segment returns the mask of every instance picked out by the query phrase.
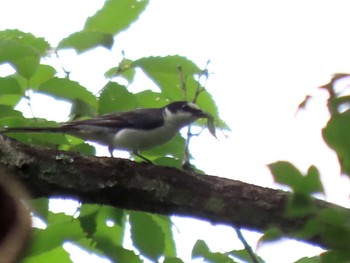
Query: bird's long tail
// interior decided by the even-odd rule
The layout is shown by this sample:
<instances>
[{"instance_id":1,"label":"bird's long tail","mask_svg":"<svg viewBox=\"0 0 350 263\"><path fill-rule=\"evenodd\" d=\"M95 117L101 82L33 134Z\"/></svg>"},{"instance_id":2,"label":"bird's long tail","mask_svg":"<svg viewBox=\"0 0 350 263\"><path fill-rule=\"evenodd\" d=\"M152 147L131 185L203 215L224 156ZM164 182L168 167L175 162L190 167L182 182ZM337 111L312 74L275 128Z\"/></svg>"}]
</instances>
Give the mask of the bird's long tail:
<instances>
[{"instance_id":1,"label":"bird's long tail","mask_svg":"<svg viewBox=\"0 0 350 263\"><path fill-rule=\"evenodd\" d=\"M63 132L66 130L61 128L63 127L11 127L9 128L0 128L0 133L29 133L34 132L32 133L41 132L51 132L49 133Z\"/></svg>"}]
</instances>

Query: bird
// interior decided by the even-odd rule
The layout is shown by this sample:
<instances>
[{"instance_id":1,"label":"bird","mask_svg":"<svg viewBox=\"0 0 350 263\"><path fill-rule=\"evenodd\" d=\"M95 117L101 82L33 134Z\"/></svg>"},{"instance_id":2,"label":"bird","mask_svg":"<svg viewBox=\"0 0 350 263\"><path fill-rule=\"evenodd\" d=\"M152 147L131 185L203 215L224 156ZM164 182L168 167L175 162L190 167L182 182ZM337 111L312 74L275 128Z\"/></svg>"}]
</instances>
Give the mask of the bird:
<instances>
[{"instance_id":1,"label":"bird","mask_svg":"<svg viewBox=\"0 0 350 263\"><path fill-rule=\"evenodd\" d=\"M139 157L147 162L152 162L140 154L141 151L148 150L164 144L172 139L182 128L191 124L201 118L209 118L208 114L202 110L194 103L186 101L175 101L161 108L144 108L121 112L100 115L90 119L72 121L63 123L57 127L8 127L0 130L0 133L18 133L47 132L69 134L87 141L91 141L103 145L108 146L109 153L113 158L113 152L115 149L128 151Z\"/></svg>"}]
</instances>

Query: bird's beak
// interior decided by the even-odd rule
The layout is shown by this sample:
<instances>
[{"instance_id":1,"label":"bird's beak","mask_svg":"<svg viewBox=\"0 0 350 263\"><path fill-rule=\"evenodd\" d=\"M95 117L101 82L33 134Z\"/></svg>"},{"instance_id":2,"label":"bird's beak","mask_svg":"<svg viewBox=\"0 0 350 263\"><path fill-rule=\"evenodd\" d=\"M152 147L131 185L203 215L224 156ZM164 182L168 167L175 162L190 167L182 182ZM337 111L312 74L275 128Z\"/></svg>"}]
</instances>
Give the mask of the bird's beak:
<instances>
[{"instance_id":1,"label":"bird's beak","mask_svg":"<svg viewBox=\"0 0 350 263\"><path fill-rule=\"evenodd\" d=\"M201 110L199 110L195 112L195 115L199 118L207 118L210 116L208 114Z\"/></svg>"}]
</instances>

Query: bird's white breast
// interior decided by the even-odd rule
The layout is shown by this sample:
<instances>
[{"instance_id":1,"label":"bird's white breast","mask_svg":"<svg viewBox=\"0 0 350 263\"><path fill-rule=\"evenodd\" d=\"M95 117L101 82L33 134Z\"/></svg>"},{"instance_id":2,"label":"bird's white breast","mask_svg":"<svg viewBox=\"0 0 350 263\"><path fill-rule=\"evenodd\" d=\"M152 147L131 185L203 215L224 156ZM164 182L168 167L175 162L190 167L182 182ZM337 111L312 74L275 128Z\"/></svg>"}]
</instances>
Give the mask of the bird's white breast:
<instances>
[{"instance_id":1,"label":"bird's white breast","mask_svg":"<svg viewBox=\"0 0 350 263\"><path fill-rule=\"evenodd\" d=\"M113 147L116 149L121 149L131 151L136 151L136 152L153 148L163 144L172 139L179 130L173 127L162 126L158 128L149 130L124 129L119 132L114 136L113 141Z\"/></svg>"}]
</instances>

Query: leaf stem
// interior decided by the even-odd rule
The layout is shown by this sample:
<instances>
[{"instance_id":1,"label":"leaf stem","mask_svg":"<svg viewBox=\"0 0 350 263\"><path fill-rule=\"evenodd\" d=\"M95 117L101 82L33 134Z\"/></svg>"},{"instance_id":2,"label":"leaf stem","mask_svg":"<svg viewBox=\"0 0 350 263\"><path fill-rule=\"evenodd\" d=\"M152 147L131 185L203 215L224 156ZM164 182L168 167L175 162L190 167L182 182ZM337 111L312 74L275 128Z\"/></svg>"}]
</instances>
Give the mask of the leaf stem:
<instances>
[{"instance_id":1,"label":"leaf stem","mask_svg":"<svg viewBox=\"0 0 350 263\"><path fill-rule=\"evenodd\" d=\"M249 244L248 243L244 237L240 229L241 228L234 228L236 232L237 236L241 242L244 246L246 250L250 256L252 260L253 263L260 263L256 255Z\"/></svg>"}]
</instances>

